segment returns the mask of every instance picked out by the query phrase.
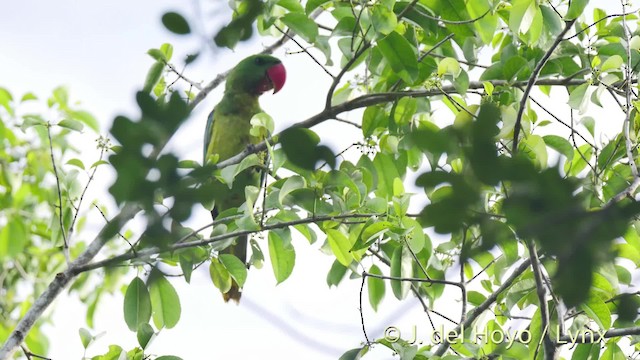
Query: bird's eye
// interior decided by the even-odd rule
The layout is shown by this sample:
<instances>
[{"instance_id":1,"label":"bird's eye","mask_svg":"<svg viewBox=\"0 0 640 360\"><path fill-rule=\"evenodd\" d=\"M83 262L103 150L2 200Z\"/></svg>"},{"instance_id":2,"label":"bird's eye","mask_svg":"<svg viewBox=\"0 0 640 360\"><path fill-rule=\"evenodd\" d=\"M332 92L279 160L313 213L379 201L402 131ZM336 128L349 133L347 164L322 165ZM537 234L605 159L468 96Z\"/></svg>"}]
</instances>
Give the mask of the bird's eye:
<instances>
[{"instance_id":1,"label":"bird's eye","mask_svg":"<svg viewBox=\"0 0 640 360\"><path fill-rule=\"evenodd\" d=\"M264 63L264 59L263 59L259 57L258 56L255 60L256 65L263 65Z\"/></svg>"}]
</instances>

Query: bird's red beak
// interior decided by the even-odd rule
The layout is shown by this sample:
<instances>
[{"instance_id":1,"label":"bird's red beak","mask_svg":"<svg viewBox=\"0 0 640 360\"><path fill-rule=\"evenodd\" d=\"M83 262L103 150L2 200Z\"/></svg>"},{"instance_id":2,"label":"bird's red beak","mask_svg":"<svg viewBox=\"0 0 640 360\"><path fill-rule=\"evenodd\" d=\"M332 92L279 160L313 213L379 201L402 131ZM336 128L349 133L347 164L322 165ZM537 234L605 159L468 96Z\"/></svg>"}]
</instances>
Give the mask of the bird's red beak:
<instances>
[{"instance_id":1,"label":"bird's red beak","mask_svg":"<svg viewBox=\"0 0 640 360\"><path fill-rule=\"evenodd\" d=\"M278 92L284 86L286 79L286 70L282 63L278 63L267 70L267 75L271 83L274 90L274 94Z\"/></svg>"}]
</instances>

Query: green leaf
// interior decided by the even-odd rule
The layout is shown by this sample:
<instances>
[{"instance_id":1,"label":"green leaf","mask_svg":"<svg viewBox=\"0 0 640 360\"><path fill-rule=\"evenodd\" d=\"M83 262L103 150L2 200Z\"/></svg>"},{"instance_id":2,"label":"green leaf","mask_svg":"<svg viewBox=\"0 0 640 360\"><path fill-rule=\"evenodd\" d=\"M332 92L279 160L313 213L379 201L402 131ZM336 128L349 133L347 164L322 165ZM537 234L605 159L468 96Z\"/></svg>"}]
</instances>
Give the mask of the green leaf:
<instances>
[{"instance_id":1,"label":"green leaf","mask_svg":"<svg viewBox=\"0 0 640 360\"><path fill-rule=\"evenodd\" d=\"M93 168L97 166L105 164L110 164L106 161L104 160L100 160L95 162L89 167L92 168Z\"/></svg>"},{"instance_id":2,"label":"green leaf","mask_svg":"<svg viewBox=\"0 0 640 360\"><path fill-rule=\"evenodd\" d=\"M177 292L168 280L157 271L153 271L149 279L149 289L153 313L153 318L155 326L159 329L165 328L172 328L178 323L181 313L181 307L179 298Z\"/></svg>"},{"instance_id":3,"label":"green leaf","mask_svg":"<svg viewBox=\"0 0 640 360\"><path fill-rule=\"evenodd\" d=\"M143 324L147 324L151 317L151 299L146 285L143 280L138 277L135 277L128 286L124 298L124 315L125 321L130 330L135 331Z\"/></svg>"},{"instance_id":4,"label":"green leaf","mask_svg":"<svg viewBox=\"0 0 640 360\"><path fill-rule=\"evenodd\" d=\"M82 123L78 121L71 119L65 119L61 121L56 125L72 130L80 132L82 131L84 127Z\"/></svg>"},{"instance_id":5,"label":"green leaf","mask_svg":"<svg viewBox=\"0 0 640 360\"><path fill-rule=\"evenodd\" d=\"M448 57L441 60L438 64L438 70L437 72L440 77L446 74L451 75L455 78L460 74L461 70L460 63L454 58Z\"/></svg>"},{"instance_id":6,"label":"green leaf","mask_svg":"<svg viewBox=\"0 0 640 360\"><path fill-rule=\"evenodd\" d=\"M620 348L616 342L610 341L608 341L606 346L606 350L604 351L602 355L599 359L602 360L625 360L629 359Z\"/></svg>"},{"instance_id":7,"label":"green leaf","mask_svg":"<svg viewBox=\"0 0 640 360\"><path fill-rule=\"evenodd\" d=\"M546 145L557 151L566 157L568 161L572 160L574 155L574 151L573 147L570 143L565 137L561 137L556 135L544 135L543 139Z\"/></svg>"},{"instance_id":8,"label":"green leaf","mask_svg":"<svg viewBox=\"0 0 640 360\"><path fill-rule=\"evenodd\" d=\"M589 97L585 95L587 95L587 91L589 87L589 83L584 83L576 87L571 91L568 103L571 108L579 111L583 114L586 109L588 102Z\"/></svg>"},{"instance_id":9,"label":"green leaf","mask_svg":"<svg viewBox=\"0 0 640 360\"><path fill-rule=\"evenodd\" d=\"M389 155L379 152L376 156L373 161L378 177L378 187L376 191L377 195L384 198L390 198L393 194L393 184L395 179L400 177L393 158Z\"/></svg>"},{"instance_id":10,"label":"green leaf","mask_svg":"<svg viewBox=\"0 0 640 360\"><path fill-rule=\"evenodd\" d=\"M320 138L316 133L309 129L301 128L290 128L283 131L279 136L279 141L288 160L293 164L307 170L314 170L317 162L323 159L330 167L335 167L335 156L327 146L319 145Z\"/></svg>"},{"instance_id":11,"label":"green leaf","mask_svg":"<svg viewBox=\"0 0 640 360\"><path fill-rule=\"evenodd\" d=\"M160 80L162 76L164 70L165 64L160 61L156 61L151 67L148 72L145 79L143 87L143 92L149 93L153 90Z\"/></svg>"},{"instance_id":12,"label":"green leaf","mask_svg":"<svg viewBox=\"0 0 640 360\"><path fill-rule=\"evenodd\" d=\"M72 158L66 162L66 164L78 167L79 168L84 170L85 168L83 163L80 159L74 158Z\"/></svg>"},{"instance_id":13,"label":"green leaf","mask_svg":"<svg viewBox=\"0 0 640 360\"><path fill-rule=\"evenodd\" d=\"M277 3L280 6L290 11L291 12L300 12L300 13L304 12L304 9L301 4L299 0L278 0Z\"/></svg>"},{"instance_id":14,"label":"green leaf","mask_svg":"<svg viewBox=\"0 0 640 360\"><path fill-rule=\"evenodd\" d=\"M396 28L397 24L397 19L396 15L393 11L386 7L381 5L374 5L372 8L371 23L375 31L381 34L386 35L392 32Z\"/></svg>"},{"instance_id":15,"label":"green leaf","mask_svg":"<svg viewBox=\"0 0 640 360\"><path fill-rule=\"evenodd\" d=\"M379 128L381 132L384 129L388 122L388 117L382 109L378 106L371 106L366 108L362 117L362 131L364 137L368 137L372 135Z\"/></svg>"},{"instance_id":16,"label":"green leaf","mask_svg":"<svg viewBox=\"0 0 640 360\"><path fill-rule=\"evenodd\" d=\"M243 287L247 277L247 269L245 263L238 258L234 255L230 254L220 254L219 257L220 262L225 266L231 276L236 282L241 289Z\"/></svg>"},{"instance_id":17,"label":"green leaf","mask_svg":"<svg viewBox=\"0 0 640 360\"><path fill-rule=\"evenodd\" d=\"M172 57L173 53L173 47L171 44L167 43L163 43L160 48L160 50L164 55L164 57L166 61L170 61Z\"/></svg>"},{"instance_id":18,"label":"green leaf","mask_svg":"<svg viewBox=\"0 0 640 360\"><path fill-rule=\"evenodd\" d=\"M402 217L402 223L405 228L411 230L407 235L407 243L409 247L414 253L418 253L423 250L426 245L427 238L424 233L422 228L419 223L415 219L408 217ZM429 245L429 254L431 253Z\"/></svg>"},{"instance_id":19,"label":"green leaf","mask_svg":"<svg viewBox=\"0 0 640 360\"><path fill-rule=\"evenodd\" d=\"M277 283L278 284L286 280L291 274L295 264L295 252L293 247L290 242L286 242L278 231L270 231L268 237L269 254L270 256L272 267Z\"/></svg>"},{"instance_id":20,"label":"green leaf","mask_svg":"<svg viewBox=\"0 0 640 360\"><path fill-rule=\"evenodd\" d=\"M392 277L411 277L412 273L412 263L413 259L406 248L403 246L398 246L393 252L391 260L390 273ZM399 300L404 299L408 292L411 284L409 281L391 280L391 287L395 297Z\"/></svg>"},{"instance_id":21,"label":"green leaf","mask_svg":"<svg viewBox=\"0 0 640 360\"><path fill-rule=\"evenodd\" d=\"M145 323L141 325L138 329L137 333L137 337L138 343L142 349L146 349L147 347L151 342L155 336L155 333L153 329L150 325Z\"/></svg>"},{"instance_id":22,"label":"green leaf","mask_svg":"<svg viewBox=\"0 0 640 360\"><path fill-rule=\"evenodd\" d=\"M329 287L336 286L341 282L345 275L348 268L344 266L337 260L335 260L332 265L327 276L326 282Z\"/></svg>"},{"instance_id":23,"label":"green leaf","mask_svg":"<svg viewBox=\"0 0 640 360\"><path fill-rule=\"evenodd\" d=\"M86 349L93 340L94 339L90 332L87 329L83 328L79 328L79 333L84 349Z\"/></svg>"},{"instance_id":24,"label":"green leaf","mask_svg":"<svg viewBox=\"0 0 640 360\"><path fill-rule=\"evenodd\" d=\"M485 81L483 84L484 89L487 96L492 96L494 90L494 86L491 82Z\"/></svg>"},{"instance_id":25,"label":"green leaf","mask_svg":"<svg viewBox=\"0 0 640 360\"><path fill-rule=\"evenodd\" d=\"M389 34L384 38L377 42L377 48L389 64L394 72L406 82L410 84L416 80L419 74L416 51L414 47L410 44L406 38L394 31Z\"/></svg>"},{"instance_id":26,"label":"green leaf","mask_svg":"<svg viewBox=\"0 0 640 360\"><path fill-rule=\"evenodd\" d=\"M514 34L519 35L528 32L531 27L536 11L538 8L535 0L514 0L509 17L509 27Z\"/></svg>"},{"instance_id":27,"label":"green leaf","mask_svg":"<svg viewBox=\"0 0 640 360\"><path fill-rule=\"evenodd\" d=\"M190 27L186 19L182 15L175 12L166 12L162 17L162 22L165 27L170 31L176 34L182 35L189 34L191 31Z\"/></svg>"},{"instance_id":28,"label":"green leaf","mask_svg":"<svg viewBox=\"0 0 640 360\"><path fill-rule=\"evenodd\" d=\"M234 181L235 177L243 171L251 167L255 166L260 165L260 160L256 154L251 154L243 159L239 164L225 167L220 171L220 176L225 184L231 189Z\"/></svg>"},{"instance_id":29,"label":"green leaf","mask_svg":"<svg viewBox=\"0 0 640 360\"><path fill-rule=\"evenodd\" d=\"M281 21L306 41L309 43L314 43L316 38L318 35L318 25L312 20L308 18L305 14L299 13L289 13L281 18Z\"/></svg>"},{"instance_id":30,"label":"green leaf","mask_svg":"<svg viewBox=\"0 0 640 360\"><path fill-rule=\"evenodd\" d=\"M362 348L355 348L347 351L343 354L342 354L338 360L357 360L361 359L362 356L367 353L368 349L368 346L366 346Z\"/></svg>"},{"instance_id":31,"label":"green leaf","mask_svg":"<svg viewBox=\"0 0 640 360\"><path fill-rule=\"evenodd\" d=\"M74 119L79 121L85 125L89 126L92 130L96 132L96 133L100 131L99 123L94 116L90 113L86 111L80 110L75 111L69 111L68 114Z\"/></svg>"},{"instance_id":32,"label":"green leaf","mask_svg":"<svg viewBox=\"0 0 640 360\"><path fill-rule=\"evenodd\" d=\"M599 297L595 296L589 296L585 302L585 303L580 306L590 318L594 320L600 329L601 330L608 330L611 326L611 314L606 304Z\"/></svg>"},{"instance_id":33,"label":"green leaf","mask_svg":"<svg viewBox=\"0 0 640 360\"><path fill-rule=\"evenodd\" d=\"M252 136L260 138L266 138L273 134L275 125L272 117L264 112L261 112L254 115L251 119L250 123L252 126L250 133Z\"/></svg>"},{"instance_id":34,"label":"green leaf","mask_svg":"<svg viewBox=\"0 0 640 360\"><path fill-rule=\"evenodd\" d=\"M543 138L537 135L529 135L522 140L519 147L523 153L527 154L534 162L536 164L542 169L547 168L547 158L548 160L547 150Z\"/></svg>"},{"instance_id":35,"label":"green leaf","mask_svg":"<svg viewBox=\"0 0 640 360\"><path fill-rule=\"evenodd\" d=\"M569 8L565 17L566 20L572 20L578 17L583 14L584 10L588 4L590 0L571 0Z\"/></svg>"},{"instance_id":36,"label":"green leaf","mask_svg":"<svg viewBox=\"0 0 640 360\"><path fill-rule=\"evenodd\" d=\"M595 136L595 120L593 117L589 116L584 116L579 122L579 124L582 124L588 130L591 135L591 136Z\"/></svg>"},{"instance_id":37,"label":"green leaf","mask_svg":"<svg viewBox=\"0 0 640 360\"><path fill-rule=\"evenodd\" d=\"M147 52L147 54L151 56L154 60L158 61L162 61L167 62L166 56L165 55L161 50L157 49L149 49Z\"/></svg>"},{"instance_id":38,"label":"green leaf","mask_svg":"<svg viewBox=\"0 0 640 360\"><path fill-rule=\"evenodd\" d=\"M287 178L279 192L278 197L278 201L282 206L284 203L285 197L295 190L303 188L306 186L306 182L304 178L298 175Z\"/></svg>"},{"instance_id":39,"label":"green leaf","mask_svg":"<svg viewBox=\"0 0 640 360\"><path fill-rule=\"evenodd\" d=\"M155 358L155 360L183 360L183 359L177 356L169 355L166 355L162 356Z\"/></svg>"},{"instance_id":40,"label":"green leaf","mask_svg":"<svg viewBox=\"0 0 640 360\"><path fill-rule=\"evenodd\" d=\"M12 258L23 252L28 242L27 233L27 228L21 216L16 215L9 217L7 224L0 230L0 259L8 256Z\"/></svg>"},{"instance_id":41,"label":"green leaf","mask_svg":"<svg viewBox=\"0 0 640 360\"><path fill-rule=\"evenodd\" d=\"M306 3L305 7L305 11L307 15L311 14L312 11L326 3L330 2L330 0L308 0Z\"/></svg>"},{"instance_id":42,"label":"green leaf","mask_svg":"<svg viewBox=\"0 0 640 360\"><path fill-rule=\"evenodd\" d=\"M612 69L616 70L620 70L622 66L623 62L623 58L619 55L613 55L608 58L607 59L600 67L601 72L605 72Z\"/></svg>"},{"instance_id":43,"label":"green leaf","mask_svg":"<svg viewBox=\"0 0 640 360\"><path fill-rule=\"evenodd\" d=\"M348 237L341 232L337 230L333 229L328 229L326 233L328 237L328 241L331 249L336 258L343 266L347 267L352 263L353 257L350 251L352 245Z\"/></svg>"},{"instance_id":44,"label":"green leaf","mask_svg":"<svg viewBox=\"0 0 640 360\"><path fill-rule=\"evenodd\" d=\"M378 307L385 294L385 284L384 280L377 278L371 277L367 277L367 284L368 288L369 301L374 311L377 311ZM383 275L379 267L374 264L369 268L369 273L376 275Z\"/></svg>"},{"instance_id":45,"label":"green leaf","mask_svg":"<svg viewBox=\"0 0 640 360\"><path fill-rule=\"evenodd\" d=\"M54 101L58 103L62 108L67 108L69 98L68 93L66 88L62 86L59 86L53 90L53 97Z\"/></svg>"},{"instance_id":46,"label":"green leaf","mask_svg":"<svg viewBox=\"0 0 640 360\"><path fill-rule=\"evenodd\" d=\"M28 92L24 94L21 99L20 102L24 102L33 100L37 100L38 98L35 94L31 92ZM0 92L2 92L2 90L0 87ZM0 99L2 96L3 95L0 95Z\"/></svg>"},{"instance_id":47,"label":"green leaf","mask_svg":"<svg viewBox=\"0 0 640 360\"><path fill-rule=\"evenodd\" d=\"M483 43L487 45L490 44L496 32L498 24L498 15L486 12L491 9L491 5L488 0L466 1L466 8L471 18L477 19L473 24L478 32Z\"/></svg>"},{"instance_id":48,"label":"green leaf","mask_svg":"<svg viewBox=\"0 0 640 360\"><path fill-rule=\"evenodd\" d=\"M209 269L210 276L213 283L222 293L227 293L231 289L232 283L232 279L228 271L220 261L216 258L212 258L211 263Z\"/></svg>"}]
</instances>

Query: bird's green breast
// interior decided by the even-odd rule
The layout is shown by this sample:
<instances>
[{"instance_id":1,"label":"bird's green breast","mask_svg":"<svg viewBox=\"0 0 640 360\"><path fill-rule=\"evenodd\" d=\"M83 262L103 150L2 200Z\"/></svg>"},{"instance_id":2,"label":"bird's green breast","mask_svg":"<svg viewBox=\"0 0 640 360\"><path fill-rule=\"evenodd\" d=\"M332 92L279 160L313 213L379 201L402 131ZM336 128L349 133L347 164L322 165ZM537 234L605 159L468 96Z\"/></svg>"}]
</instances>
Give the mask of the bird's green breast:
<instances>
[{"instance_id":1,"label":"bird's green breast","mask_svg":"<svg viewBox=\"0 0 640 360\"><path fill-rule=\"evenodd\" d=\"M256 144L261 140L250 135L251 126L250 121L253 116L262 111L259 105L257 96L244 93L236 93L230 92L225 94L222 100L216 107L214 111L214 121L212 130L212 137L208 147L207 154L218 154L220 161L227 159L241 152L250 144Z\"/></svg>"}]
</instances>

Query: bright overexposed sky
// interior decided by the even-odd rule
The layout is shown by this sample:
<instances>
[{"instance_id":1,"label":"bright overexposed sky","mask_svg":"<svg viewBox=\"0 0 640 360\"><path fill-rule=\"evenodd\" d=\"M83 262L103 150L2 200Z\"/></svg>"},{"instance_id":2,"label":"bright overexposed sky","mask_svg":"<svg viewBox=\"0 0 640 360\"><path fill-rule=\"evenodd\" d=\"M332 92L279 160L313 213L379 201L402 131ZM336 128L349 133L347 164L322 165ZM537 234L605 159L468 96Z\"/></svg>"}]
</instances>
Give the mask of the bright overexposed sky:
<instances>
[{"instance_id":1,"label":"bright overexposed sky","mask_svg":"<svg viewBox=\"0 0 640 360\"><path fill-rule=\"evenodd\" d=\"M141 88L146 72L153 61L145 52L168 41L174 45L175 60L202 47L199 38L170 35L162 26L160 18L164 11L175 10L191 16L196 10L195 1L152 0L95 2L72 0L47 1L21 0L4 4L0 13L0 84L18 96L30 90L45 99L56 86L66 85L73 100L79 101L100 120L102 133L106 134L114 117L119 114L137 116L134 93ZM359 304L360 280L345 279L338 288L328 289L325 279L333 258L319 252L323 237L311 246L301 236L293 239L296 251L296 264L291 278L277 286L268 261L261 270L251 269L240 306L225 304L219 292L212 284L206 269L195 272L190 285L180 278L172 279L182 302L182 317L175 329L163 330L148 351L154 354L179 356L186 360L223 358L336 359L346 350L360 346L364 339L360 323ZM274 54L283 60L288 72L287 84L277 95L265 94L261 99L262 107L275 119L277 132L322 110L330 78L304 54L285 54L286 50L299 50L292 42ZM84 353L77 330L85 325L85 309L74 294L62 296L56 303L52 324L45 327L52 345L49 355L53 360L80 359ZM364 310L368 334L371 339L379 337L386 326L397 326L408 331L416 324L419 332L428 332L426 317L416 299L398 303L387 286L387 295L377 314L372 311L365 293ZM122 295L103 299L98 309L93 333L106 333L87 352L88 357L105 353L109 344L116 344L128 350L137 345L135 334L128 330L122 314ZM276 39L260 39L239 46L235 51L205 48L200 60L184 72L191 80L208 82L246 56L258 51ZM169 147L184 159L201 160L203 133L207 114L220 98L222 86L208 96L174 138ZM316 128L324 141L337 152L361 138L353 128L337 122L328 122ZM103 173L92 187L93 196L113 207L104 189L112 182L111 174ZM202 17L210 29L225 17L207 8ZM209 222L209 213L202 208L188 223L193 227ZM391 359L391 352L378 345L366 359ZM86 131L87 162L94 156L93 141L97 135ZM457 300L439 309L457 319L459 310ZM600 6L619 10L617 2L595 1ZM458 299L460 295L452 291L450 299Z\"/></svg>"}]
</instances>

